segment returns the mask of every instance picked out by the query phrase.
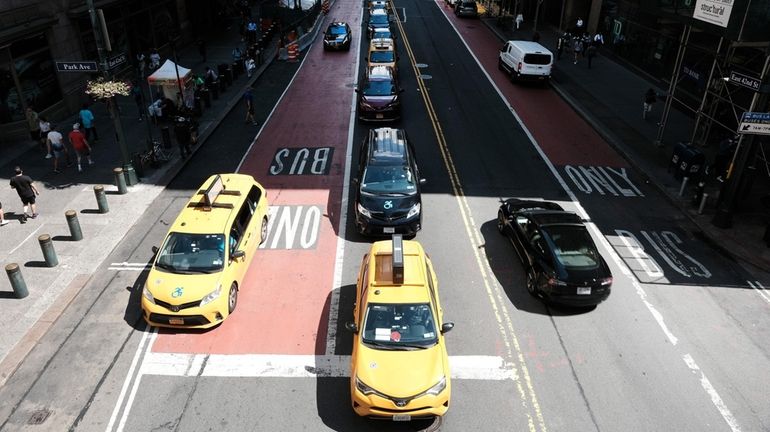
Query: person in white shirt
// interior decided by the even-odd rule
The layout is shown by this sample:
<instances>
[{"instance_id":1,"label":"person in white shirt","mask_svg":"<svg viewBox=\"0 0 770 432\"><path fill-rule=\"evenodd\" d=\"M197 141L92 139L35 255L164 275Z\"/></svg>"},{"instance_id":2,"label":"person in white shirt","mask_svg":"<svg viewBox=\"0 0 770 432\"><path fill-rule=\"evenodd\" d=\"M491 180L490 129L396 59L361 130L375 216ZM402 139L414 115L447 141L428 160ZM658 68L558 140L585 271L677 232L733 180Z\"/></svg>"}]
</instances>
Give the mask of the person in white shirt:
<instances>
[{"instance_id":1,"label":"person in white shirt","mask_svg":"<svg viewBox=\"0 0 770 432\"><path fill-rule=\"evenodd\" d=\"M67 156L67 151L63 141L63 136L57 131L55 126L51 125L51 130L47 133L48 153L53 155L54 163L54 173L60 173L59 166L59 159L63 156Z\"/></svg>"}]
</instances>

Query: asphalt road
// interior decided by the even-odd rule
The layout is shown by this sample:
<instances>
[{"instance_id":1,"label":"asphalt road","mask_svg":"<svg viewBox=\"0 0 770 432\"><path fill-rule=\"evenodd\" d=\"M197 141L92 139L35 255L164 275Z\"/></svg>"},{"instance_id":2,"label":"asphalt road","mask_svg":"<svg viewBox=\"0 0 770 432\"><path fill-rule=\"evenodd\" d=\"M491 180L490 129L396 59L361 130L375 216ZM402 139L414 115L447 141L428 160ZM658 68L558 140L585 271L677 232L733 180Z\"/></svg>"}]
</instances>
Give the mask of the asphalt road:
<instances>
[{"instance_id":1,"label":"asphalt road","mask_svg":"<svg viewBox=\"0 0 770 432\"><path fill-rule=\"evenodd\" d=\"M400 70L404 116L397 126L406 129L417 150L418 163L425 178L423 230L416 237L433 259L446 320L457 324L446 339L452 359L500 360L498 368L508 374L482 373L453 380L452 404L440 430L621 431L768 430L770 422L766 391L770 384L767 372L768 303L746 286L747 273L702 239L693 237L685 219L618 156L549 88L512 85L496 67L497 42L478 20L457 20L441 3L398 0ZM242 165L261 178L269 162L254 163L253 154L274 154L274 148L300 148L319 135L319 130L289 130L250 146L259 127L244 126L245 107L237 107L143 216L117 250L105 251L106 263L0 392L0 430L172 430L176 431L263 430L417 430L429 425L374 422L356 418L349 406L349 386L344 371L353 336L343 328L351 314L357 268L371 241L354 233L351 193L346 219L334 215L335 193L343 193L344 166L333 166L336 180L327 184L315 177L309 185L332 192L323 206L330 223L346 221L339 253L339 280L326 295L333 282L310 271L304 276L320 290L319 318L267 314L271 321L248 327L247 314L260 312L259 303L276 302L281 293L255 283L254 310L242 306L224 325L207 332L149 332L139 320L138 302L145 271L129 270L117 263L147 263L167 228L191 194L210 173L236 170L248 150L253 161ZM612 296L593 310L552 308L526 294L523 270L510 244L496 232L495 217L501 199L510 197L553 200L589 219L592 232L615 277ZM257 83L258 121L264 123L300 64L274 63ZM284 265L255 270L254 281L273 279L275 274L313 268L314 252L260 250L261 255L282 254ZM265 351L256 341L285 327L299 327L310 348ZM358 146L370 126L355 123L344 143L335 142L334 161L344 163L347 146L356 161ZM343 113L351 112L352 86L347 76L339 88L329 89ZM254 364L211 372L228 354L255 355ZM329 62L350 61L311 51L302 68L329 70ZM303 185L271 178L273 200L302 190ZM332 112L307 112L308 106L294 107L292 120L323 119ZM339 0L330 16L360 23L360 13L335 9L354 3ZM293 358L300 358L299 367L276 373ZM270 122L288 122L286 115L276 110Z\"/></svg>"}]
</instances>

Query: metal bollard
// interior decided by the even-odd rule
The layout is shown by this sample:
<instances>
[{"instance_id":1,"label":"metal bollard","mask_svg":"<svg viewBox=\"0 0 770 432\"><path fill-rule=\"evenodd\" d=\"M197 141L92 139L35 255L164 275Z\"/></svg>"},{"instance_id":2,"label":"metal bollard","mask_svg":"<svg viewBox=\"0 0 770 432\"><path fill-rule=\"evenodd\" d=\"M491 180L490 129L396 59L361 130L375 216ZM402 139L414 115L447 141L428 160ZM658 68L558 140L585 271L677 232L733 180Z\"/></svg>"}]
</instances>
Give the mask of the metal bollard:
<instances>
[{"instance_id":1,"label":"metal bollard","mask_svg":"<svg viewBox=\"0 0 770 432\"><path fill-rule=\"evenodd\" d=\"M708 199L708 193L703 193L702 196L698 211L698 214L702 214L705 206Z\"/></svg>"},{"instance_id":2,"label":"metal bollard","mask_svg":"<svg viewBox=\"0 0 770 432\"><path fill-rule=\"evenodd\" d=\"M5 269L10 281L12 287L17 298L21 299L28 296L28 290L20 269L17 263L12 263L5 266Z\"/></svg>"},{"instance_id":3,"label":"metal bollard","mask_svg":"<svg viewBox=\"0 0 770 432\"><path fill-rule=\"evenodd\" d=\"M226 91L227 87L227 82L225 77L221 76L220 77L218 80L220 93L224 93Z\"/></svg>"},{"instance_id":4,"label":"metal bollard","mask_svg":"<svg viewBox=\"0 0 770 432\"><path fill-rule=\"evenodd\" d=\"M48 267L54 267L59 264L56 254L53 243L49 234L43 234L38 237L38 239L43 255L45 262Z\"/></svg>"},{"instance_id":5,"label":"metal bollard","mask_svg":"<svg viewBox=\"0 0 770 432\"><path fill-rule=\"evenodd\" d=\"M70 232L72 241L79 241L83 239L82 231L77 216L77 212L73 210L66 210L65 215ZM123 177L121 172L120 178Z\"/></svg>"},{"instance_id":6,"label":"metal bollard","mask_svg":"<svg viewBox=\"0 0 770 432\"><path fill-rule=\"evenodd\" d=\"M215 81L209 89L210 92L213 100L218 100L219 96L219 83Z\"/></svg>"},{"instance_id":7,"label":"metal bollard","mask_svg":"<svg viewBox=\"0 0 770 432\"><path fill-rule=\"evenodd\" d=\"M96 198L98 207L100 213L104 214L109 212L109 209L105 192L104 191L104 187L101 185L97 185L93 187Z\"/></svg>"},{"instance_id":8,"label":"metal bollard","mask_svg":"<svg viewBox=\"0 0 770 432\"><path fill-rule=\"evenodd\" d=\"M119 194L127 194L127 189L125 177L123 171L123 169L118 167L113 169L113 171L115 178L115 182L118 189Z\"/></svg>"},{"instance_id":9,"label":"metal bollard","mask_svg":"<svg viewBox=\"0 0 770 432\"><path fill-rule=\"evenodd\" d=\"M211 95L208 89L202 89L201 93L205 108L210 108L211 106Z\"/></svg>"},{"instance_id":10,"label":"metal bollard","mask_svg":"<svg viewBox=\"0 0 770 432\"><path fill-rule=\"evenodd\" d=\"M689 177L684 177L679 191L679 196L682 196L683 194L689 179Z\"/></svg>"}]
</instances>

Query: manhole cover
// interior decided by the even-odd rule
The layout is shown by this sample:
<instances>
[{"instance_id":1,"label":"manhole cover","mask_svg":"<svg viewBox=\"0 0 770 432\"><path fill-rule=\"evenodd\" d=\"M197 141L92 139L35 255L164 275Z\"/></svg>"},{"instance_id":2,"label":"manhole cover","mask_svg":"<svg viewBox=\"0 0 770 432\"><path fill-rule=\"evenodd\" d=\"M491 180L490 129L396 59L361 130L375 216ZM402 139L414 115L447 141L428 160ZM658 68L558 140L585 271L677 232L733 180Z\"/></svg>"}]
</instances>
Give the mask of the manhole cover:
<instances>
[{"instance_id":1,"label":"manhole cover","mask_svg":"<svg viewBox=\"0 0 770 432\"><path fill-rule=\"evenodd\" d=\"M27 423L27 424L32 425L38 425L43 424L48 417L52 412L46 409L42 409L34 412L31 416Z\"/></svg>"},{"instance_id":2,"label":"manhole cover","mask_svg":"<svg viewBox=\"0 0 770 432\"><path fill-rule=\"evenodd\" d=\"M423 80L427 80L432 79L432 75L422 74L421 73L420 78Z\"/></svg>"},{"instance_id":3,"label":"manhole cover","mask_svg":"<svg viewBox=\"0 0 770 432\"><path fill-rule=\"evenodd\" d=\"M424 68L428 67L428 65L423 63L419 63L415 65L418 68Z\"/></svg>"}]
</instances>

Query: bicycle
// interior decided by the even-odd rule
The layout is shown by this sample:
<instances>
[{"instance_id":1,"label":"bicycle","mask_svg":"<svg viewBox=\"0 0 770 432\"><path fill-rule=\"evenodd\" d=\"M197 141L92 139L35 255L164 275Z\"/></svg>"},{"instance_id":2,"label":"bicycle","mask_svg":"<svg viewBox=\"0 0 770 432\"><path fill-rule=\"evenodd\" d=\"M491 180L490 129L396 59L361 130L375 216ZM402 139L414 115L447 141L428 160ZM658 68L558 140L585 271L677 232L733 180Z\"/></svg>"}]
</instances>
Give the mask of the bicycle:
<instances>
[{"instance_id":1,"label":"bicycle","mask_svg":"<svg viewBox=\"0 0 770 432\"><path fill-rule=\"evenodd\" d=\"M156 168L166 162L171 161L171 153L167 152L161 145L158 141L153 141L152 149L146 151L139 154L139 160L143 166L151 166Z\"/></svg>"}]
</instances>

